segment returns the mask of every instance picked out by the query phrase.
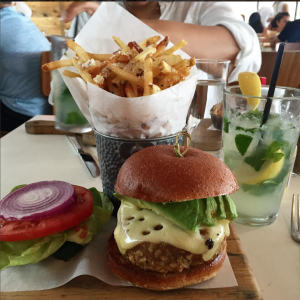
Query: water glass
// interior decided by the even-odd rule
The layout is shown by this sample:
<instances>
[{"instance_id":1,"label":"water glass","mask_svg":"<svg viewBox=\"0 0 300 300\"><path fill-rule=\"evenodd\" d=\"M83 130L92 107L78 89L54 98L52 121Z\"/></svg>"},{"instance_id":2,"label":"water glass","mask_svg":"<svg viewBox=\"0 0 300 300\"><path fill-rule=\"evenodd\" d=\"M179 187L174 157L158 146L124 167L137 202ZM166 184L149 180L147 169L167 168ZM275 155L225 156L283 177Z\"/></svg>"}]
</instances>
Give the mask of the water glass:
<instances>
[{"instance_id":1,"label":"water glass","mask_svg":"<svg viewBox=\"0 0 300 300\"><path fill-rule=\"evenodd\" d=\"M242 94L238 86L233 86L225 89L223 107L223 149L224 161L234 174L237 179L240 189L231 196L237 208L238 217L235 222L253 226L269 225L275 221L277 217L281 201L294 161L295 148L299 137L300 123L300 89L277 87L272 102L271 110L267 122L261 126L262 118L268 90L267 86L262 88L262 97L251 97ZM258 108L253 111L248 103L258 103Z\"/></svg>"},{"instance_id":2,"label":"water glass","mask_svg":"<svg viewBox=\"0 0 300 300\"><path fill-rule=\"evenodd\" d=\"M195 94L191 104L188 116L187 129L191 136L192 142L192 147L207 151L218 150L221 145L221 134L214 130L221 130L222 122L222 107L221 105L223 97L223 90L227 84L228 73L230 62L229 60L217 59L196 59L196 65L198 73L198 79ZM211 124L215 124L213 130L206 130ZM211 112L213 110L213 106L218 113ZM199 124L202 119L201 125Z\"/></svg>"}]
</instances>

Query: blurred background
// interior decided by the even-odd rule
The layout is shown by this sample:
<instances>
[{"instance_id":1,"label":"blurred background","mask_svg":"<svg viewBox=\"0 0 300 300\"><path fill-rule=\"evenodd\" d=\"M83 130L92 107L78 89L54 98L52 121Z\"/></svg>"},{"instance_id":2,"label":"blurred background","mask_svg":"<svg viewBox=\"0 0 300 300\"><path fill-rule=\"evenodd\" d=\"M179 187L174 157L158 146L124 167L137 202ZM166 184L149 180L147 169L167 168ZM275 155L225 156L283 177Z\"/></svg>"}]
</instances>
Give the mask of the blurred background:
<instances>
[{"instance_id":1,"label":"blurred background","mask_svg":"<svg viewBox=\"0 0 300 300\"><path fill-rule=\"evenodd\" d=\"M32 12L31 20L36 24L39 29L47 35L64 35L65 30L69 29L71 22L67 23L60 22L60 17L62 16L64 11L73 1L31 1L25 3L31 8ZM273 1L227 1L234 3L234 6L237 12L245 17L245 21L248 22L250 16L253 12L257 12L263 7L268 7L272 8L274 3ZM288 1L283 3L287 3L289 8L290 20L292 21L300 18L300 8L299 1Z\"/></svg>"}]
</instances>

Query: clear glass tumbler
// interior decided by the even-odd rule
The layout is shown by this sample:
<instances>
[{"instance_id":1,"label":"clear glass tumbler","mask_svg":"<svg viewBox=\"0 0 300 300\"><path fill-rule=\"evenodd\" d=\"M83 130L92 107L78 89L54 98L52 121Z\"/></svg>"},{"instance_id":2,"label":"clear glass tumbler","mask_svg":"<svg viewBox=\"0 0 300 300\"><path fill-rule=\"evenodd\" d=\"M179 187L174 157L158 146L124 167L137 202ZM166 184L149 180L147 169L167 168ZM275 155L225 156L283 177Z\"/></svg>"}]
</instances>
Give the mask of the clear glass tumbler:
<instances>
[{"instance_id":1,"label":"clear glass tumbler","mask_svg":"<svg viewBox=\"0 0 300 300\"><path fill-rule=\"evenodd\" d=\"M223 107L223 146L224 162L233 172L241 188L231 196L236 205L238 215L237 222L253 226L269 225L276 220L284 190L294 161L295 148L298 140L300 127L300 89L277 87L272 102L271 110L267 122L261 126L263 112L266 102L266 97L269 87L262 87L262 97L253 97L242 95L239 86L233 86L225 89ZM253 111L249 103L259 104L257 108Z\"/></svg>"},{"instance_id":2,"label":"clear glass tumbler","mask_svg":"<svg viewBox=\"0 0 300 300\"><path fill-rule=\"evenodd\" d=\"M55 121L55 128L59 130L64 131L78 133L83 133L91 131L92 129L89 123L83 115L72 96L69 90L65 84L59 71L56 70L51 72L52 79L51 86L52 93L54 105ZM52 49L51 54L51 60L53 61L60 60L63 55L67 49L67 40L72 38L65 37L61 36L51 36Z\"/></svg>"},{"instance_id":3,"label":"clear glass tumbler","mask_svg":"<svg viewBox=\"0 0 300 300\"><path fill-rule=\"evenodd\" d=\"M189 133L200 124L201 119L206 118L211 118L210 111L214 105L221 104L223 97L223 91L227 84L228 73L230 62L229 60L217 59L196 59L196 65L198 73L197 85L194 97L190 107L189 115L188 128Z\"/></svg>"}]
</instances>

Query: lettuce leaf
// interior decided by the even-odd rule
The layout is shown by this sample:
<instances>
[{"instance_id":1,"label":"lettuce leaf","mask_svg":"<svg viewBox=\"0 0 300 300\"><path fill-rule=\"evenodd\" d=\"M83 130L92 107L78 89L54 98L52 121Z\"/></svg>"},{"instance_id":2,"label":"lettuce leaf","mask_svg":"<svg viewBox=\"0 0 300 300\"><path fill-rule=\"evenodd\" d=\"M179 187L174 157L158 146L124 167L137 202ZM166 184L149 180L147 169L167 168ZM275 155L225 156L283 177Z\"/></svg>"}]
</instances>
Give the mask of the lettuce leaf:
<instances>
[{"instance_id":1,"label":"lettuce leaf","mask_svg":"<svg viewBox=\"0 0 300 300\"><path fill-rule=\"evenodd\" d=\"M140 208L145 208L163 216L167 219L181 227L189 231L197 232L200 227L210 227L216 225L217 221L222 219L233 220L237 218L236 208L231 198L227 195L208 198L190 200L186 201L171 203L157 203L144 201L115 193L114 196L120 200L129 202Z\"/></svg>"},{"instance_id":2,"label":"lettuce leaf","mask_svg":"<svg viewBox=\"0 0 300 300\"><path fill-rule=\"evenodd\" d=\"M91 216L76 226L62 232L37 239L15 242L5 242L1 241L1 251L0 255L1 259L1 270L8 267L32 263L36 263L50 256L63 246L66 241L75 243L83 246L89 243L97 234L103 225L109 221L113 210L113 206L107 196L93 188L92 189L94 200L93 212Z\"/></svg>"}]
</instances>

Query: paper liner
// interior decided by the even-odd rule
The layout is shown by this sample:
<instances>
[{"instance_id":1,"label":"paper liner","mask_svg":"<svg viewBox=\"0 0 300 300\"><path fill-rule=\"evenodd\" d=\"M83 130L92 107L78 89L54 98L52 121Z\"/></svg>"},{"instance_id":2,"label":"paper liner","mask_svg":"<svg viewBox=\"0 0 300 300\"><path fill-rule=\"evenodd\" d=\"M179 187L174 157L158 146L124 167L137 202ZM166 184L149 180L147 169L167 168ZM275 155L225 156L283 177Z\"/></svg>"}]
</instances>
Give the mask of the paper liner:
<instances>
[{"instance_id":1,"label":"paper liner","mask_svg":"<svg viewBox=\"0 0 300 300\"><path fill-rule=\"evenodd\" d=\"M65 284L74 278L83 275L89 275L95 277L108 284L115 286L131 286L131 285L115 276L108 267L106 261L106 242L116 226L116 220L114 217L101 231L93 241L89 244L79 253L68 262L61 261L50 257L37 264L32 264L8 268L1 271L1 292L23 291L42 290L55 288ZM194 285L188 288L200 289L219 288L237 286L236 280L228 258L227 256L221 269L214 278L202 283Z\"/></svg>"},{"instance_id":2,"label":"paper liner","mask_svg":"<svg viewBox=\"0 0 300 300\"><path fill-rule=\"evenodd\" d=\"M71 79L65 76L63 78L77 104L91 125L101 133L112 136L116 136L126 138L147 138L172 135L170 134L175 134L183 129L186 124L187 113L195 91L197 80L197 72L196 67L192 67L190 76L184 81L170 88L149 96L133 98L126 98L117 96L89 83L86 85L81 78L75 78ZM116 36L122 39L126 43L134 40L138 43L149 37L160 34L153 30L128 12L116 3L107 3L103 2L89 21L74 40L88 52L95 53L113 53L119 49L118 45L113 41L112 36ZM184 58L190 58L187 54L180 50L174 52ZM70 50L68 50L66 60L75 55ZM67 68L74 72L76 68ZM174 44L169 43L168 48ZM62 73L64 69L59 70Z\"/></svg>"}]
</instances>

